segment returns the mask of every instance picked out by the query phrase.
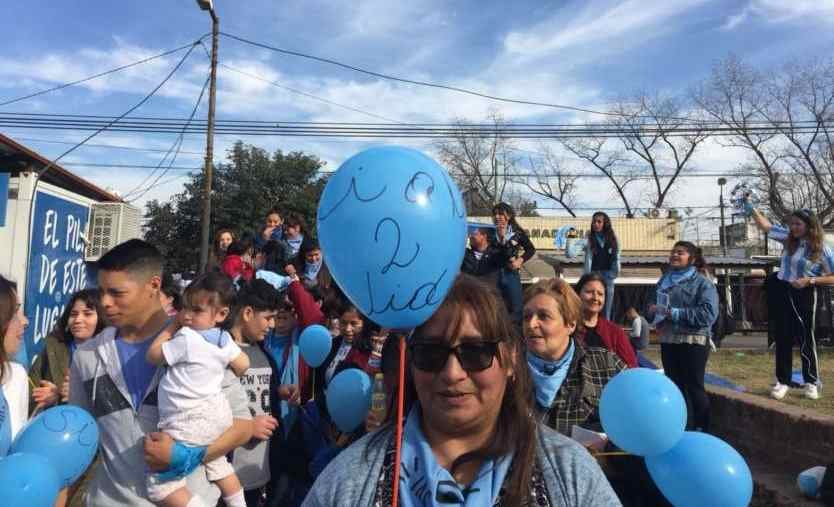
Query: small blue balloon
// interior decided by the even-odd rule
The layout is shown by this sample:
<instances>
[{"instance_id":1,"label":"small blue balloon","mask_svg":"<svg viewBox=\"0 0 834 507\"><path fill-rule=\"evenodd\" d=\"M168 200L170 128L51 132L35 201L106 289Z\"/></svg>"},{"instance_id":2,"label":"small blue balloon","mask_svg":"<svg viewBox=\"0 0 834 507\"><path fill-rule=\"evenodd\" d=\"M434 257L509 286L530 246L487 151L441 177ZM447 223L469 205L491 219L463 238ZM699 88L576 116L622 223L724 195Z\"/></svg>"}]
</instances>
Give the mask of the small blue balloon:
<instances>
[{"instance_id":1,"label":"small blue balloon","mask_svg":"<svg viewBox=\"0 0 834 507\"><path fill-rule=\"evenodd\" d=\"M0 503L5 507L52 507L61 488L61 482L57 472L47 459L39 455L28 453L14 453L0 459Z\"/></svg>"},{"instance_id":2,"label":"small blue balloon","mask_svg":"<svg viewBox=\"0 0 834 507\"><path fill-rule=\"evenodd\" d=\"M357 429L365 420L371 403L372 387L370 377L363 371L355 368L351 368L340 372L332 379L326 390L326 405L331 419L342 432L351 432Z\"/></svg>"},{"instance_id":3,"label":"small blue balloon","mask_svg":"<svg viewBox=\"0 0 834 507\"><path fill-rule=\"evenodd\" d=\"M630 453L641 456L650 456L664 453L676 445L684 433L687 420L686 403L679 389L670 379L661 373L645 368L635 368L623 371L610 380L603 390L599 406L601 422L606 433L617 446Z\"/></svg>"},{"instance_id":4,"label":"small blue balloon","mask_svg":"<svg viewBox=\"0 0 834 507\"><path fill-rule=\"evenodd\" d=\"M299 350L305 362L312 367L315 368L319 366L324 362L331 350L332 344L332 337L328 329L320 325L310 325L302 331L299 340Z\"/></svg>"},{"instance_id":5,"label":"small blue balloon","mask_svg":"<svg viewBox=\"0 0 834 507\"><path fill-rule=\"evenodd\" d=\"M650 475L667 500L677 507L701 507L705 506L726 507L743 507L749 505L753 492L753 482L749 468L743 457L727 443L711 435L697 432L686 432L678 444L666 453L656 456L647 457L645 461Z\"/></svg>"},{"instance_id":6,"label":"small blue balloon","mask_svg":"<svg viewBox=\"0 0 834 507\"><path fill-rule=\"evenodd\" d=\"M46 410L28 423L19 433L12 444L11 452L36 454L45 458L57 472L62 488L70 485L80 477L91 463L97 451L99 440L99 431L96 422L90 414L81 408L70 405L61 405Z\"/></svg>"},{"instance_id":7,"label":"small blue balloon","mask_svg":"<svg viewBox=\"0 0 834 507\"><path fill-rule=\"evenodd\" d=\"M369 318L383 327L395 329L411 329L421 324L431 316L445 297L459 271L465 250L466 234L466 210L458 188L443 168L432 159L413 149L389 146L365 150L345 161L327 183L318 206L317 227L325 261L333 277L349 299Z\"/></svg>"}]
</instances>

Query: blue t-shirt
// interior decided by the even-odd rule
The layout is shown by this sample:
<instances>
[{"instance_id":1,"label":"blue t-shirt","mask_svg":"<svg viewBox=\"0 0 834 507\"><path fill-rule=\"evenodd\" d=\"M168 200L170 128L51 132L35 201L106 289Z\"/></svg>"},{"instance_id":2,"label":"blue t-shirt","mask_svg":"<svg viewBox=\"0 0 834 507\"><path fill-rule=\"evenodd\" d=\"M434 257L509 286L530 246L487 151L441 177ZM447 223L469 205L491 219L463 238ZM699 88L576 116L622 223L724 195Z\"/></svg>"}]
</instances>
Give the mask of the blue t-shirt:
<instances>
[{"instance_id":1,"label":"blue t-shirt","mask_svg":"<svg viewBox=\"0 0 834 507\"><path fill-rule=\"evenodd\" d=\"M115 341L123 376L133 403L134 409L138 410L144 396L156 371L157 367L146 360L146 354L155 337L155 335L142 342L136 343L128 343L118 335Z\"/></svg>"}]
</instances>

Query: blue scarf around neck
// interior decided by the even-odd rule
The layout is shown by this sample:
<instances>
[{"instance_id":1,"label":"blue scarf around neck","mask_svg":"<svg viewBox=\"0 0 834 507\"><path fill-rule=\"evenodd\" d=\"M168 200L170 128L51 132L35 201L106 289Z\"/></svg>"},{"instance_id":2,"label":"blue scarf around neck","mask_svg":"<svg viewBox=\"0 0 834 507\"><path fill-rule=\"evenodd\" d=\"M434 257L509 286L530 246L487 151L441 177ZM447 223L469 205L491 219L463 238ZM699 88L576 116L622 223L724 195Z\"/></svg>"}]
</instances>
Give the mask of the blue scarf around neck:
<instances>
[{"instance_id":1,"label":"blue scarf around neck","mask_svg":"<svg viewBox=\"0 0 834 507\"><path fill-rule=\"evenodd\" d=\"M690 266L684 269L671 269L664 274L658 285L659 290L665 291L674 286L680 284L680 283L693 277L698 273L694 266Z\"/></svg>"},{"instance_id":2,"label":"blue scarf around neck","mask_svg":"<svg viewBox=\"0 0 834 507\"><path fill-rule=\"evenodd\" d=\"M301 245L304 239L304 235L300 235L296 238L292 238L286 237L286 241L290 248L290 256L296 256L300 250Z\"/></svg>"},{"instance_id":3,"label":"blue scarf around neck","mask_svg":"<svg viewBox=\"0 0 834 507\"><path fill-rule=\"evenodd\" d=\"M403 507L438 507L446 505L456 505L472 507L492 505L499 494L512 460L511 456L506 456L496 460L488 460L483 463L474 481L467 487L458 484L449 472L438 464L428 441L420 428L421 414L419 404L414 404L405 423L401 465L401 480L400 496Z\"/></svg>"},{"instance_id":4,"label":"blue scarf around neck","mask_svg":"<svg viewBox=\"0 0 834 507\"><path fill-rule=\"evenodd\" d=\"M311 281L315 281L324 261L320 260L315 263L310 263L305 261L303 277L307 280Z\"/></svg>"},{"instance_id":5,"label":"blue scarf around neck","mask_svg":"<svg viewBox=\"0 0 834 507\"><path fill-rule=\"evenodd\" d=\"M271 335L265 346L275 361L277 370L273 374L279 376L279 385L299 385L298 367L299 357L299 349L297 343L298 334L296 328L290 336L283 336ZM284 438L287 438L298 415L298 407L290 405L287 400L281 400L279 409L281 422L280 426L284 434ZM287 361L283 361L286 347L291 347L286 353Z\"/></svg>"},{"instance_id":6,"label":"blue scarf around neck","mask_svg":"<svg viewBox=\"0 0 834 507\"><path fill-rule=\"evenodd\" d=\"M563 357L555 361L550 361L542 358L528 351L527 355L528 369L531 375L534 386L535 394L537 403L543 408L547 409L551 407L560 388L568 374L575 350L575 345L572 338L568 348Z\"/></svg>"}]
</instances>

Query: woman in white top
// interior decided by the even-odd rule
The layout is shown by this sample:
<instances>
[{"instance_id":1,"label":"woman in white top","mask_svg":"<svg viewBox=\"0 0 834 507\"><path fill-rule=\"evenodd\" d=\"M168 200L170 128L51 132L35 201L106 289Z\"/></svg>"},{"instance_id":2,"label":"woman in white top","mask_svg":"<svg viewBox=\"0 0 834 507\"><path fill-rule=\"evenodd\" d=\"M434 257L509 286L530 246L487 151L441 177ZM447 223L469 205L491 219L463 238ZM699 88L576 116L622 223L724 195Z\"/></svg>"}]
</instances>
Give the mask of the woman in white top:
<instances>
[{"instance_id":1,"label":"woman in white top","mask_svg":"<svg viewBox=\"0 0 834 507\"><path fill-rule=\"evenodd\" d=\"M745 211L752 216L759 229L784 245L779 272L767 285L769 318L774 320L777 381L771 392L772 398L781 399L787 394L792 375L792 349L795 342L799 343L804 385L804 397L818 400L820 384L815 336L817 296L816 285L834 285L834 253L824 242L823 230L817 216L808 209L795 210L790 216L788 226L773 224L747 201Z\"/></svg>"},{"instance_id":2,"label":"woman in white top","mask_svg":"<svg viewBox=\"0 0 834 507\"><path fill-rule=\"evenodd\" d=\"M0 348L0 384L2 388L0 392L0 459L7 454L12 441L17 433L27 421L28 413L29 395L26 370L21 365L10 361L19 350L28 321L22 312L18 298L15 284L0 275L0 334L3 338Z\"/></svg>"}]
</instances>

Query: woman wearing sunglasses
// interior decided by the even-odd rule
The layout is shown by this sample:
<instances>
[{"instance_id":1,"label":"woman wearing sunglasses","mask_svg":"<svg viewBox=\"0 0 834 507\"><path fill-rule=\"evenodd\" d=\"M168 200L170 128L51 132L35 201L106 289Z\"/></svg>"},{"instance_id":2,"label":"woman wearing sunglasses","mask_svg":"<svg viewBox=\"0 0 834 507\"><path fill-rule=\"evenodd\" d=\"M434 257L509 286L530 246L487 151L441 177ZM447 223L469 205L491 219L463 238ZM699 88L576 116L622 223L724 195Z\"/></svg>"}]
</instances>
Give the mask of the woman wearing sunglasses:
<instances>
[{"instance_id":1,"label":"woman wearing sunglasses","mask_svg":"<svg viewBox=\"0 0 834 507\"><path fill-rule=\"evenodd\" d=\"M523 361L523 349L497 293L468 275L460 275L436 313L427 322L416 329L410 339L406 389L414 401L407 406L403 435L399 493L402 506L432 506L450 504L473 506L490 505L611 506L620 504L597 465L583 449L562 435L536 423L530 407L530 379ZM305 501L305 506L386 506L391 504L395 447L393 426L388 424L342 452L319 477Z\"/></svg>"},{"instance_id":2,"label":"woman wearing sunglasses","mask_svg":"<svg viewBox=\"0 0 834 507\"><path fill-rule=\"evenodd\" d=\"M601 346L588 346L572 337L582 316L582 302L566 281L555 278L541 281L529 288L525 295L524 318L524 337L527 347L526 357L535 392L535 406L544 423L564 435L570 435L574 425L584 426L590 429L600 429L598 407L602 391L607 382L627 366L620 358Z\"/></svg>"},{"instance_id":3,"label":"woman wearing sunglasses","mask_svg":"<svg viewBox=\"0 0 834 507\"><path fill-rule=\"evenodd\" d=\"M774 320L776 360L775 367L777 380L771 391L771 396L776 399L783 399L792 385L792 351L794 343L799 343L803 378L805 384L803 394L807 399L818 400L820 382L815 338L817 295L816 285L834 285L834 255L829 247L824 244L824 235L819 219L808 209L796 210L790 215L788 227L772 223L758 210L754 209L750 203L745 202L745 211L752 216L758 228L772 239L782 242L784 246L778 273L775 280L768 284L768 308L770 318Z\"/></svg>"}]
</instances>

